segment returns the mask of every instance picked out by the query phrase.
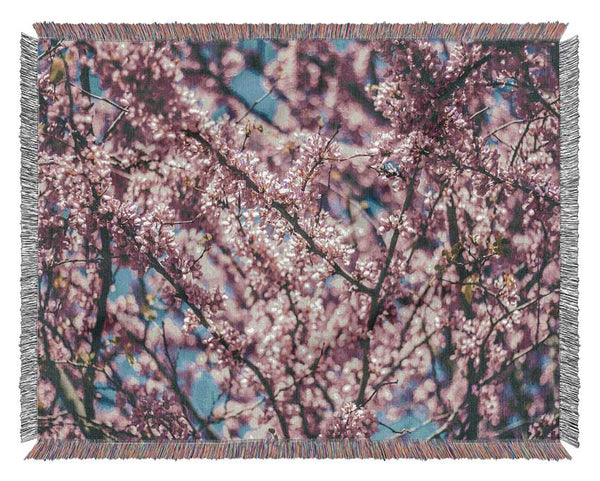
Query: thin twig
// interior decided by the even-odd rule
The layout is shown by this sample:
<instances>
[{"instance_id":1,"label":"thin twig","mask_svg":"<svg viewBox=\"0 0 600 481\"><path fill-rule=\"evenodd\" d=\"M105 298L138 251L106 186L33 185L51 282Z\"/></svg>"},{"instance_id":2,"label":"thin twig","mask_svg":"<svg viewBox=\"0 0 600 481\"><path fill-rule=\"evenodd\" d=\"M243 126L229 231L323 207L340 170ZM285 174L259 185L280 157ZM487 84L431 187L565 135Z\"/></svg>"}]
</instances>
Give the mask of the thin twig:
<instances>
[{"instance_id":1,"label":"thin twig","mask_svg":"<svg viewBox=\"0 0 600 481\"><path fill-rule=\"evenodd\" d=\"M274 91L275 87L275 85L273 85L267 92L258 99L253 102L249 108L245 113L240 119L236 121L236 125L238 124L246 118L254 109L257 106L264 100Z\"/></svg>"},{"instance_id":2,"label":"thin twig","mask_svg":"<svg viewBox=\"0 0 600 481\"><path fill-rule=\"evenodd\" d=\"M107 103L121 111L125 112L129 109L126 107L122 106L115 102L105 97L99 96L88 91L84 89L78 85L72 82L69 82L69 84L77 88L82 92L88 96Z\"/></svg>"}]
</instances>

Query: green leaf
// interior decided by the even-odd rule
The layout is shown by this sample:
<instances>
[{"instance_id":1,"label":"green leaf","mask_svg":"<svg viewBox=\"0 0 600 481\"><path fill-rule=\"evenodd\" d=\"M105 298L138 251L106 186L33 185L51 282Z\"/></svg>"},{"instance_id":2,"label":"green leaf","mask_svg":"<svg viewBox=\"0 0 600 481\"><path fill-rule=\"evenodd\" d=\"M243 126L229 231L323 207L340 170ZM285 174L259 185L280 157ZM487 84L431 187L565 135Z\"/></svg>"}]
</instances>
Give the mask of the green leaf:
<instances>
[{"instance_id":1,"label":"green leaf","mask_svg":"<svg viewBox=\"0 0 600 481\"><path fill-rule=\"evenodd\" d=\"M135 363L135 359L132 353L128 352L127 351L125 355L129 364L133 366Z\"/></svg>"}]
</instances>

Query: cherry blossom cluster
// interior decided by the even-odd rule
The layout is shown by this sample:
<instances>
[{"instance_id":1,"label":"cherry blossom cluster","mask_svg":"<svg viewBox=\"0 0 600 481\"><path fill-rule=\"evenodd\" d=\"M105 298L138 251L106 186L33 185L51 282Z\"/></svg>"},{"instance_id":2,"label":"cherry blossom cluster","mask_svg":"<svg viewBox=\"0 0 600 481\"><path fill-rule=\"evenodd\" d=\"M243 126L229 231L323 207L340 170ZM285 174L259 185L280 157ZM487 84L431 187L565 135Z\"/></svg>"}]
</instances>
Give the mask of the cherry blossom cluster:
<instances>
[{"instance_id":1,"label":"cherry blossom cluster","mask_svg":"<svg viewBox=\"0 0 600 481\"><path fill-rule=\"evenodd\" d=\"M559 101L555 43L497 43L391 40L377 42L309 40L218 42L62 42L40 41L39 82L39 407L41 436L55 438L219 440L251 438L316 439L390 437L475 439L556 437L558 420L559 182Z\"/></svg>"}]
</instances>

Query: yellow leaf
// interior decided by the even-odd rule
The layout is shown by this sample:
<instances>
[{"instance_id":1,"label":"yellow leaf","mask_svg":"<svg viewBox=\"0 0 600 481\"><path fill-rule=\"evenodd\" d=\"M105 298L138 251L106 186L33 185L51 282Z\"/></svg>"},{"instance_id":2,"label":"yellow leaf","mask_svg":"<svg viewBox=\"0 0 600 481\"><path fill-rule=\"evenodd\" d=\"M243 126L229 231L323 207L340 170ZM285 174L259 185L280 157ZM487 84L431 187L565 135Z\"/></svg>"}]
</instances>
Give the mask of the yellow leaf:
<instances>
[{"instance_id":1,"label":"yellow leaf","mask_svg":"<svg viewBox=\"0 0 600 481\"><path fill-rule=\"evenodd\" d=\"M508 290L512 290L515 286L516 285L516 281L513 275L509 273L510 274L503 274L503 276L504 282Z\"/></svg>"},{"instance_id":2,"label":"yellow leaf","mask_svg":"<svg viewBox=\"0 0 600 481\"><path fill-rule=\"evenodd\" d=\"M57 289L62 289L66 288L69 284L69 280L59 274L59 275L54 278L52 283L54 288Z\"/></svg>"},{"instance_id":3,"label":"yellow leaf","mask_svg":"<svg viewBox=\"0 0 600 481\"><path fill-rule=\"evenodd\" d=\"M208 233L207 233L203 235L203 236L200 240L200 245L203 245L212 240L213 238L212 234Z\"/></svg>"},{"instance_id":4,"label":"yellow leaf","mask_svg":"<svg viewBox=\"0 0 600 481\"><path fill-rule=\"evenodd\" d=\"M65 62L69 65L73 63L76 59L75 54L73 51L74 50L68 50L64 58Z\"/></svg>"},{"instance_id":5,"label":"yellow leaf","mask_svg":"<svg viewBox=\"0 0 600 481\"><path fill-rule=\"evenodd\" d=\"M466 278L461 288L461 291L465 298L468 304L471 305L473 298L474 291L477 286L473 284L475 284L479 281L479 277L476 273Z\"/></svg>"},{"instance_id":6,"label":"yellow leaf","mask_svg":"<svg viewBox=\"0 0 600 481\"><path fill-rule=\"evenodd\" d=\"M451 249L452 257L454 261L459 255L460 254L463 247L463 245L461 241L459 241L453 245Z\"/></svg>"},{"instance_id":7,"label":"yellow leaf","mask_svg":"<svg viewBox=\"0 0 600 481\"><path fill-rule=\"evenodd\" d=\"M146 321L152 321L156 319L157 317L157 312L149 306L147 305L143 305L141 309L141 313L143 317Z\"/></svg>"},{"instance_id":8,"label":"yellow leaf","mask_svg":"<svg viewBox=\"0 0 600 481\"><path fill-rule=\"evenodd\" d=\"M500 237L495 240L490 242L488 247L492 253L502 257L508 255L510 251L510 239Z\"/></svg>"},{"instance_id":9,"label":"yellow leaf","mask_svg":"<svg viewBox=\"0 0 600 481\"><path fill-rule=\"evenodd\" d=\"M52 84L57 84L65 80L66 73L66 69L65 62L61 58L55 57L52 61L50 70L49 79Z\"/></svg>"},{"instance_id":10,"label":"yellow leaf","mask_svg":"<svg viewBox=\"0 0 600 481\"><path fill-rule=\"evenodd\" d=\"M473 286L471 285L463 285L461 289L461 291L464 295L465 299L469 305L472 303L473 293Z\"/></svg>"}]
</instances>

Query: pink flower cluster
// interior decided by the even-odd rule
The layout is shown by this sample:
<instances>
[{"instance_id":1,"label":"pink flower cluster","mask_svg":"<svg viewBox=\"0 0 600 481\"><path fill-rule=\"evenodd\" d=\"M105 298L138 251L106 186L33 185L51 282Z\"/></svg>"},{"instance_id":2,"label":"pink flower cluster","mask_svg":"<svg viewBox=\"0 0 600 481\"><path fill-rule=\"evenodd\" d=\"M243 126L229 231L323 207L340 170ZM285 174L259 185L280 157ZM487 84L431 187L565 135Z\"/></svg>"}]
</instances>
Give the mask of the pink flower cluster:
<instances>
[{"instance_id":1,"label":"pink flower cluster","mask_svg":"<svg viewBox=\"0 0 600 481\"><path fill-rule=\"evenodd\" d=\"M378 42L307 40L187 43L42 42L39 66L39 284L40 428L42 437L122 439L359 438L412 435L464 439L556 437L557 409L559 262L559 97L554 43L489 44L393 40ZM404 432L393 427L415 422Z\"/></svg>"}]
</instances>

